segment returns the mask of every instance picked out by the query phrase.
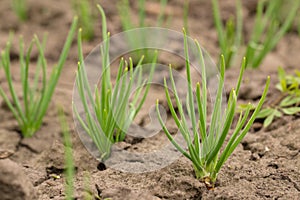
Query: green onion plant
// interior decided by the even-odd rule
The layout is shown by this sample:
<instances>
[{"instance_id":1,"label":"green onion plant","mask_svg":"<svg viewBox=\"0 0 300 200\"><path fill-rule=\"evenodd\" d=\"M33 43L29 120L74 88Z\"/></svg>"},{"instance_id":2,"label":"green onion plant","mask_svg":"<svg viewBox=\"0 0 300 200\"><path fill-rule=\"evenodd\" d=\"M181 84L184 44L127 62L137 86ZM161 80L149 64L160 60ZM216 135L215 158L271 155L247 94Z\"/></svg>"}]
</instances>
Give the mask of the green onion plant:
<instances>
[{"instance_id":1,"label":"green onion plant","mask_svg":"<svg viewBox=\"0 0 300 200\"><path fill-rule=\"evenodd\" d=\"M129 0L121 0L119 4L118 5L118 9L121 21L121 23L123 31L128 31L135 28L143 28L147 26L145 22L146 14L145 10L146 4L145 6L146 2L145 0L139 0L137 1L138 9L138 23L137 25L133 23L133 20L131 16L132 11L130 5ZM143 55L144 57L144 63L151 63L153 56L154 52L145 48L143 49L139 49L139 47L146 43L144 42L147 38L143 35L129 34L128 37L128 41L131 48L138 49L131 54L132 58L135 65ZM160 11L158 16L157 17L156 26L160 27L163 23L165 18L165 10L168 0L160 0Z\"/></svg>"},{"instance_id":2,"label":"green onion plant","mask_svg":"<svg viewBox=\"0 0 300 200\"><path fill-rule=\"evenodd\" d=\"M145 10L146 4L145 6L146 1L144 0L138 0L138 25L135 25L132 21L131 13L132 13L130 5L129 0L121 0L118 6L118 8L121 20L123 30L126 31L135 28L142 28L146 26L145 22L145 18L146 14ZM156 25L159 26L161 26L162 25L165 18L165 10L168 0L160 0L160 11L158 16L157 17Z\"/></svg>"},{"instance_id":3,"label":"green onion plant","mask_svg":"<svg viewBox=\"0 0 300 200\"><path fill-rule=\"evenodd\" d=\"M23 136L26 137L30 137L40 128L50 102L57 83L68 54L69 50L70 49L77 24L77 18L74 19L58 62L56 66L55 65L49 78L47 78L47 63L44 54L45 39L42 45L37 36L34 36L34 38L30 44L26 54L24 54L24 43L22 37L20 40L20 56L19 54L21 76L22 88L22 97L23 101L20 101L17 95L13 81L13 76L11 71L10 56L11 41L8 42L6 48L1 54L1 65L4 70L12 102L6 92L0 85L0 94L9 108L12 112L17 121ZM37 48L39 53L37 68L35 70L34 80L30 81L29 73L30 57L34 44ZM39 83L41 78L41 83Z\"/></svg>"},{"instance_id":4,"label":"green onion plant","mask_svg":"<svg viewBox=\"0 0 300 200\"><path fill-rule=\"evenodd\" d=\"M65 188L66 200L73 200L74 198L74 178L75 170L73 158L72 147L72 143L69 128L69 126L67 122L62 108L61 107L58 111L59 115L59 120L61 124L61 129L62 129L64 145L65 159Z\"/></svg>"},{"instance_id":5,"label":"green onion plant","mask_svg":"<svg viewBox=\"0 0 300 200\"><path fill-rule=\"evenodd\" d=\"M296 24L298 24L297 27L298 36L300 37L300 19L299 22Z\"/></svg>"},{"instance_id":6,"label":"green onion plant","mask_svg":"<svg viewBox=\"0 0 300 200\"><path fill-rule=\"evenodd\" d=\"M64 147L65 163L64 167L65 183L65 199L68 200L73 200L75 197L75 193L74 195L75 189L74 185L75 181L75 167L73 153L73 148L69 126L66 119L64 112L62 108L59 108L58 112L59 116L59 120L60 122L63 135ZM84 183L84 190L83 199L86 200L98 199L101 200L102 198L97 194L93 194L91 190L90 185L89 173L87 173L83 176L85 176Z\"/></svg>"},{"instance_id":7,"label":"green onion plant","mask_svg":"<svg viewBox=\"0 0 300 200\"><path fill-rule=\"evenodd\" d=\"M95 20L93 14L92 9L90 5L90 1L88 0L72 0L72 6L76 15L78 16L79 24L79 25L82 29L82 35L83 39L89 41L93 39L94 37L94 30Z\"/></svg>"},{"instance_id":8,"label":"green onion plant","mask_svg":"<svg viewBox=\"0 0 300 200\"><path fill-rule=\"evenodd\" d=\"M279 41L286 33L290 27L296 15L299 8L300 2L299 0L293 1L292 0L293 6L289 13L286 17L282 24L279 24L278 18L278 14L282 5L286 2L279 0L274 0L270 1L259 1L257 7L257 12L254 26L250 41L248 43L246 53L245 55L250 62L251 60L250 67L257 68L269 51L270 52L274 48ZM266 7L266 11L264 13L264 7Z\"/></svg>"},{"instance_id":9,"label":"green onion plant","mask_svg":"<svg viewBox=\"0 0 300 200\"><path fill-rule=\"evenodd\" d=\"M97 5L102 17L102 27L104 44L101 48L102 65L103 73L102 75L99 90L96 84L92 91L89 85L86 70L85 72L81 41L81 29L78 33L78 47L79 57L78 70L76 76L76 85L78 89L79 95L83 105L85 113L84 118L79 114L77 108L73 105L75 115L86 132L90 136L97 147L101 156L101 161L104 161L109 157L112 144L124 140L127 131L131 123L141 108L145 100L150 88L150 83L154 73L157 57L157 53L154 54L149 75L148 80L143 80L143 71L141 64L143 60L143 56L134 69L131 57L128 64L123 58L120 60L115 86L112 85L109 61L109 33L107 33L105 12L104 12L100 5ZM132 96L130 95L135 82L139 86L146 86L144 87L138 87Z\"/></svg>"},{"instance_id":10,"label":"green onion plant","mask_svg":"<svg viewBox=\"0 0 300 200\"><path fill-rule=\"evenodd\" d=\"M218 0L212 0L213 10L213 15L216 28L218 36L220 49L221 49L221 54L224 55L226 67L228 68L232 65L232 61L240 46L242 41L242 28L243 24L242 13L242 5L240 1L241 0L236 0L236 19L235 21L233 17L230 17L225 26L223 26L219 7Z\"/></svg>"},{"instance_id":11,"label":"green onion plant","mask_svg":"<svg viewBox=\"0 0 300 200\"><path fill-rule=\"evenodd\" d=\"M189 0L185 0L184 2L183 9L183 15L184 29L186 30L187 34L188 35L189 35L189 31L188 31L189 29L188 22L189 6Z\"/></svg>"},{"instance_id":12,"label":"green onion plant","mask_svg":"<svg viewBox=\"0 0 300 200\"><path fill-rule=\"evenodd\" d=\"M291 1L292 4L291 9L288 14L282 22L279 22L279 18L280 10L284 3L287 2L280 0L259 0L257 6L255 20L253 30L251 33L250 39L246 45L245 57L247 58L248 62L247 67L258 68L265 57L277 44L286 33L288 31L294 20L300 5L300 0ZM218 35L221 53L225 55L227 67L231 67L231 61L234 55L237 51L241 42L242 28L242 9L240 0L236 0L237 14L236 29L232 19L229 19L225 27L223 27L218 4L218 0L212 0L213 8L214 20Z\"/></svg>"},{"instance_id":13,"label":"green onion plant","mask_svg":"<svg viewBox=\"0 0 300 200\"><path fill-rule=\"evenodd\" d=\"M236 88L231 90L229 97L227 106L224 114L221 114L222 92L224 84L225 66L225 60L223 55L221 56L220 73L218 88L209 126L207 126L207 103L206 72L203 58L202 51L197 41L195 41L198 51L202 72L202 83L197 82L195 92L192 85L187 39L186 34L184 30L184 46L186 61L187 87L187 95L186 108L188 112L188 116L193 126L190 131L184 111L183 103L179 99L171 68L170 69L170 79L172 91L175 97L176 103L176 108L178 108L178 115L172 103L166 79L164 80L165 92L169 109L176 124L179 130L187 144L187 150L180 146L174 139L167 128L161 117L157 100L156 108L160 123L166 135L175 147L186 157L192 161L195 172L197 178L204 182L209 189L213 188L218 174L221 168L237 146L247 133L261 108L266 96L270 82L270 77L267 78L266 85L261 98L253 113L250 115L251 106L250 102L245 112L241 112L237 124L230 136L229 133L234 117L236 106L237 98L246 64L246 59L244 58L241 69ZM197 107L200 113L196 116L195 109ZM225 144L226 137L230 140ZM194 97L194 93L196 97L196 104Z\"/></svg>"},{"instance_id":14,"label":"green onion plant","mask_svg":"<svg viewBox=\"0 0 300 200\"><path fill-rule=\"evenodd\" d=\"M21 21L26 21L28 17L28 13L27 2L26 0L12 0L12 9L13 9L15 13Z\"/></svg>"},{"instance_id":15,"label":"green onion plant","mask_svg":"<svg viewBox=\"0 0 300 200\"><path fill-rule=\"evenodd\" d=\"M279 68L278 70L278 74L279 82L276 86L277 89L281 91L281 95L277 98L267 107L261 110L257 117L257 118L261 118L264 119L263 127L267 127L273 122L275 118L279 118L283 116L284 115L294 115L298 113L300 113L300 73L297 69L295 75L286 75L285 70L284 72L283 68Z\"/></svg>"}]
</instances>

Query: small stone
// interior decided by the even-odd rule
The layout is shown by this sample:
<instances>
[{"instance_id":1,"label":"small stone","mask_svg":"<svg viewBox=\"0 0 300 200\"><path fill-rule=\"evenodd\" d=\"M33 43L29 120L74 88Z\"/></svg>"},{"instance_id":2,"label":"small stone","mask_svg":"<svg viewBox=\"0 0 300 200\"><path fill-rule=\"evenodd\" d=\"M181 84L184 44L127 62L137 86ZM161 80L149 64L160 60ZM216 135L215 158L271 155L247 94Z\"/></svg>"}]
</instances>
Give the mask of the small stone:
<instances>
[{"instance_id":1,"label":"small stone","mask_svg":"<svg viewBox=\"0 0 300 200\"><path fill-rule=\"evenodd\" d=\"M255 161L259 160L260 158L260 157L257 153L253 153L250 158L250 160Z\"/></svg>"}]
</instances>

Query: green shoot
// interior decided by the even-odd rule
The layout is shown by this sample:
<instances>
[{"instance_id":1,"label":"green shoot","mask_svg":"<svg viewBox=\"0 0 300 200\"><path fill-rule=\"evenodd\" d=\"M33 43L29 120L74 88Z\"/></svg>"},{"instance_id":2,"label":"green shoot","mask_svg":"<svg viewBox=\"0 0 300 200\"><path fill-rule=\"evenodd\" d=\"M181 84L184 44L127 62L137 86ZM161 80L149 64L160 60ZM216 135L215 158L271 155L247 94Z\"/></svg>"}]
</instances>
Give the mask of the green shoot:
<instances>
[{"instance_id":1,"label":"green shoot","mask_svg":"<svg viewBox=\"0 0 300 200\"><path fill-rule=\"evenodd\" d=\"M10 58L10 53L11 41L8 42L6 48L2 53L1 58L1 62L9 88L10 95L12 99L12 102L2 87L0 87L0 94L12 112L17 121L21 131L24 137L31 137L41 126L42 122L47 110L66 59L74 36L77 24L77 18L74 19L58 62L52 71L49 79L47 79L47 64L44 53L45 40L42 45L36 35L28 48L28 50L24 56L24 46L22 37L20 40L20 64L22 88L22 95L23 103L19 100L13 83L13 79L11 71ZM29 75L30 54L35 44L39 52L38 65L35 71L34 81L30 84ZM42 83L38 85L40 77Z\"/></svg>"},{"instance_id":2,"label":"green shoot","mask_svg":"<svg viewBox=\"0 0 300 200\"><path fill-rule=\"evenodd\" d=\"M253 106L249 103L245 113L241 112L236 126L231 136L228 136L233 120L236 108L237 98L246 63L246 59L244 58L241 69L236 88L231 90L227 107L224 114L221 114L222 92L224 83L225 67L225 61L224 56L221 56L221 61L219 82L216 99L214 103L209 129L207 129L207 105L206 74L202 51L197 41L195 41L198 51L199 58L202 65L202 80L201 85L197 83L195 92L196 100L195 106L194 91L192 84L190 69L190 65L186 33L184 32L184 47L186 59L187 89L187 97L186 108L188 112L188 116L192 123L192 130L189 130L186 117L183 111L183 104L180 102L173 77L171 67L170 70L171 88L176 100L176 105L179 114L176 113L170 97L167 81L164 81L166 98L170 111L175 122L187 144L188 150L184 150L174 139L168 130L161 117L157 101L156 109L160 123L166 135L175 147L185 156L192 161L197 178L204 182L209 189L213 188L218 174L222 166L247 133L254 121L264 102L270 83L270 77L267 78L266 85L260 100L252 115L248 116ZM196 105L199 111L199 116L195 115ZM225 139L230 137L228 142L224 147Z\"/></svg>"},{"instance_id":3,"label":"green shoot","mask_svg":"<svg viewBox=\"0 0 300 200\"><path fill-rule=\"evenodd\" d=\"M83 39L89 41L93 39L94 37L94 27L95 21L93 16L92 11L90 4L88 0L72 0L72 6L74 10L75 13L78 17L79 23L78 21L80 28L81 26L83 31L82 34Z\"/></svg>"},{"instance_id":4,"label":"green shoot","mask_svg":"<svg viewBox=\"0 0 300 200\"><path fill-rule=\"evenodd\" d=\"M298 36L300 37L300 19L299 22L296 24L298 24L297 27Z\"/></svg>"},{"instance_id":5,"label":"green shoot","mask_svg":"<svg viewBox=\"0 0 300 200\"><path fill-rule=\"evenodd\" d=\"M231 67L232 61L232 60L237 52L241 44L242 38L242 28L243 24L242 13L242 5L240 1L241 0L236 0L236 23L233 18L232 16L226 23L225 28L223 25L219 7L218 0L212 0L214 21L217 31L221 53L225 58L225 65L227 68Z\"/></svg>"},{"instance_id":6,"label":"green shoot","mask_svg":"<svg viewBox=\"0 0 300 200\"><path fill-rule=\"evenodd\" d=\"M145 10L145 5L146 1L144 0L138 0L138 23L137 25L133 23L133 20L131 16L132 11L130 5L129 0L121 0L119 4L118 5L118 9L121 20L122 27L123 31L127 31L131 29L138 28L143 28L147 26L145 22L146 11ZM138 48L143 45L146 46L145 39L146 35L141 35L129 34L128 37L129 44L131 48L136 49L138 49L133 52L132 53L132 58L135 65L143 55L144 57L144 63L151 63L152 59L154 55L153 51L147 49L147 48L142 49ZM166 0L160 0L160 11L156 21L156 26L161 26L165 18L165 9L168 1Z\"/></svg>"},{"instance_id":7,"label":"green shoot","mask_svg":"<svg viewBox=\"0 0 300 200\"><path fill-rule=\"evenodd\" d=\"M282 67L278 68L278 74L279 82L280 83L276 84L276 88L282 92L283 93L287 93L291 95L298 96L300 96L300 71L296 70L295 71L295 75L287 75L284 70Z\"/></svg>"},{"instance_id":8,"label":"green shoot","mask_svg":"<svg viewBox=\"0 0 300 200\"><path fill-rule=\"evenodd\" d=\"M92 191L90 187L90 176L88 172L87 171L84 175L84 200L90 200L97 199L96 197L98 197L98 195L94 198L93 197ZM100 200L100 197L99 198Z\"/></svg>"},{"instance_id":9,"label":"green shoot","mask_svg":"<svg viewBox=\"0 0 300 200\"><path fill-rule=\"evenodd\" d=\"M300 72L296 70L296 72L295 76L290 75L286 75L285 70L284 72L283 68L279 68L278 70L278 74L279 82L276 86L277 89L281 91L281 95L272 103L266 108L262 109L256 118L260 118L264 119L263 127L267 127L273 122L275 118L279 118L283 116L284 115L294 115L298 113L300 113Z\"/></svg>"},{"instance_id":10,"label":"green shoot","mask_svg":"<svg viewBox=\"0 0 300 200\"><path fill-rule=\"evenodd\" d=\"M66 200L73 200L74 198L74 174L75 172L73 159L72 148L72 143L70 134L69 127L66 120L64 113L62 109L59 109L59 117L64 140L65 160L65 171L66 181L65 186Z\"/></svg>"},{"instance_id":11,"label":"green shoot","mask_svg":"<svg viewBox=\"0 0 300 200\"><path fill-rule=\"evenodd\" d=\"M76 85L84 108L85 114L84 118L79 114L77 108L73 105L75 114L81 125L94 142L98 149L101 156L100 160L103 161L109 157L112 144L124 140L126 133L130 125L141 108L145 100L150 88L150 83L152 80L156 64L157 57L157 53L154 55L149 73L148 82L147 80L143 82L142 71L143 70L141 65L143 57L140 60L134 70L132 58L129 58L129 64L122 58L120 62L115 85L112 85L111 80L109 57L109 32L107 34L105 13L99 4L98 7L102 17L102 27L104 44L101 48L102 66L103 71L101 79L101 83L99 91L96 84L95 88L91 89L88 82L87 74L85 68L82 52L81 29L78 33L78 48L79 56L78 71L76 75ZM140 86L130 97L135 82ZM92 91L94 91L94 96L93 98Z\"/></svg>"},{"instance_id":12,"label":"green shoot","mask_svg":"<svg viewBox=\"0 0 300 200\"><path fill-rule=\"evenodd\" d=\"M135 28L141 28L146 27L145 20L146 13L145 10L145 5L146 1L144 0L138 0L138 25L136 25L132 22L131 13L132 13L129 1L127 0L121 0L121 1L118 6L119 13L121 18L122 27L124 31L126 31ZM157 17L156 24L157 26L161 26L165 18L165 10L168 0L160 0L160 11L158 16Z\"/></svg>"},{"instance_id":13,"label":"green shoot","mask_svg":"<svg viewBox=\"0 0 300 200\"><path fill-rule=\"evenodd\" d=\"M260 64L267 54L269 52L273 49L282 37L283 37L290 27L297 13L298 9L300 5L300 0L293 1L293 6L283 22L280 25L278 21L278 16L277 16L280 11L280 9L285 2L280 0L274 0L270 1L259 1L257 7L257 11L256 18L251 38L247 46L246 54L245 55L249 61L250 67L257 68ZM263 13L264 6L266 9L265 13Z\"/></svg>"},{"instance_id":14,"label":"green shoot","mask_svg":"<svg viewBox=\"0 0 300 200\"><path fill-rule=\"evenodd\" d=\"M281 0L273 0L271 1L265 0L258 1L255 21L252 33L249 41L247 42L245 56L249 62L247 67L258 68L265 57L277 44L286 33L292 24L293 20L294 20L300 5L300 0L292 1L293 5L284 20L280 24L278 17L281 8L285 2ZM231 17L227 22L225 27L223 26L218 3L218 0L212 0L213 6L214 20L218 35L221 52L224 56L226 58L225 63L228 68L231 67L232 60L234 56L238 51L241 43L242 29L243 22L242 15L242 8L240 0L236 0L236 5L237 11L236 22L235 24Z\"/></svg>"},{"instance_id":15,"label":"green shoot","mask_svg":"<svg viewBox=\"0 0 300 200\"><path fill-rule=\"evenodd\" d=\"M28 13L27 2L26 0L12 0L12 7L14 11L18 17L21 21L26 21L28 17Z\"/></svg>"},{"instance_id":16,"label":"green shoot","mask_svg":"<svg viewBox=\"0 0 300 200\"><path fill-rule=\"evenodd\" d=\"M184 2L183 11L183 15L184 29L186 30L187 34L188 36L189 34L188 29L189 31L188 22L189 6L189 0L185 0Z\"/></svg>"}]
</instances>

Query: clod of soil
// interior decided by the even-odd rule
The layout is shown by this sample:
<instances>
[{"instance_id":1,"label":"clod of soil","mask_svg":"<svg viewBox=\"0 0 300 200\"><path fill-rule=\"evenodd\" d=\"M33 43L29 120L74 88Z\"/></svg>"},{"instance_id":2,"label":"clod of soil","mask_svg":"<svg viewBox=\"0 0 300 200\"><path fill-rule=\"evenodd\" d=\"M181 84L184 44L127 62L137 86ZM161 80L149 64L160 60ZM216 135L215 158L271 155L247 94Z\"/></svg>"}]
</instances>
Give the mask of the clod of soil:
<instances>
[{"instance_id":1,"label":"clod of soil","mask_svg":"<svg viewBox=\"0 0 300 200\"><path fill-rule=\"evenodd\" d=\"M12 200L10 199L19 200L27 200L36 199L35 191L33 186L27 176L24 172L21 166L9 159L3 159L1 160L0 161L0 195L2 200Z\"/></svg>"}]
</instances>

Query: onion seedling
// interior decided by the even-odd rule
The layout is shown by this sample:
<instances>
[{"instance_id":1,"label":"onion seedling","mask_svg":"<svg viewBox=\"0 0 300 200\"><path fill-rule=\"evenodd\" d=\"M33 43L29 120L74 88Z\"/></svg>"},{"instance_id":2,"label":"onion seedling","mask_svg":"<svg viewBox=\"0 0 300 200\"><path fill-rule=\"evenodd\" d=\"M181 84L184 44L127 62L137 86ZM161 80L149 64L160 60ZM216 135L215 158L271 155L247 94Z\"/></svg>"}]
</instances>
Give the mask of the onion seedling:
<instances>
[{"instance_id":1,"label":"onion seedling","mask_svg":"<svg viewBox=\"0 0 300 200\"><path fill-rule=\"evenodd\" d=\"M257 68L260 64L267 54L269 52L274 48L279 41L286 33L292 24L293 20L294 20L299 8L300 4L299 0L293 1L293 6L290 11L280 25L278 18L278 14L280 13L280 9L285 2L281 0L276 0L268 1L264 0L262 1L258 1L256 17L254 26L252 34L247 46L246 54L245 55L249 61L250 67Z\"/></svg>"},{"instance_id":2,"label":"onion seedling","mask_svg":"<svg viewBox=\"0 0 300 200\"><path fill-rule=\"evenodd\" d=\"M30 44L26 55L24 55L24 46L22 38L20 40L20 53L19 57L20 61L21 78L22 86L22 95L23 103L19 100L13 83L13 79L11 71L10 58L11 41L8 42L6 48L2 53L1 58L1 64L4 70L6 79L7 81L12 102L2 87L0 87L0 94L9 108L12 112L17 121L21 131L24 137L30 137L40 128L53 94L69 51L77 25L77 18L74 19L58 62L53 69L49 79L47 79L47 63L44 54L44 50L43 43L42 45L36 35ZM34 79L31 85L29 78L29 69L31 52L35 44L39 53L37 69L35 71ZM41 77L41 84L39 84L39 80Z\"/></svg>"},{"instance_id":3,"label":"onion seedling","mask_svg":"<svg viewBox=\"0 0 300 200\"><path fill-rule=\"evenodd\" d=\"M18 17L21 21L26 21L28 17L27 2L26 0L12 0L12 7L14 11Z\"/></svg>"},{"instance_id":4,"label":"onion seedling","mask_svg":"<svg viewBox=\"0 0 300 200\"><path fill-rule=\"evenodd\" d=\"M228 21L227 20L225 27L223 25L219 7L218 0L212 0L213 10L213 15L215 24L217 31L221 52L224 56L225 60L225 65L228 69L231 65L233 59L241 44L242 38L242 28L243 24L242 13L242 5L240 1L241 0L236 0L236 23L231 16Z\"/></svg>"},{"instance_id":5,"label":"onion seedling","mask_svg":"<svg viewBox=\"0 0 300 200\"><path fill-rule=\"evenodd\" d=\"M118 7L120 17L123 31L128 31L135 28L142 28L146 27L145 20L146 13L145 10L145 5L146 1L144 0L138 0L138 25L136 25L131 21L133 21L131 16L129 15L133 12L131 12L131 8L128 0L121 0ZM154 52L146 48L142 49L138 48L144 45L145 47L146 45L146 35L128 34L128 41L131 48L136 49L136 51L132 52L132 58L135 65L143 55L144 57L144 63L151 63L153 56ZM168 0L160 0L160 9L159 14L157 18L156 24L158 27L161 26L165 18L165 8L167 4Z\"/></svg>"},{"instance_id":6,"label":"onion seedling","mask_svg":"<svg viewBox=\"0 0 300 200\"><path fill-rule=\"evenodd\" d=\"M111 144L124 140L126 133L130 125L141 108L149 91L156 64L157 57L157 53L154 54L148 79L143 81L142 64L143 57L142 57L133 71L133 62L131 58L129 60L129 64L122 58L120 61L115 85L113 87L111 80L109 57L109 33L107 33L105 13L99 4L98 7L102 17L103 45L101 46L102 74L99 91L96 84L94 90L94 97L88 81L87 74L85 69L82 51L81 30L78 33L78 49L79 57L78 70L76 74L76 84L84 110L84 118L80 115L77 109L73 104L75 115L85 131L91 138L98 149L101 156L99 160L105 161L110 155ZM139 86L135 92L130 96L135 82Z\"/></svg>"},{"instance_id":7,"label":"onion seedling","mask_svg":"<svg viewBox=\"0 0 300 200\"><path fill-rule=\"evenodd\" d=\"M281 0L259 0L257 6L254 26L249 40L246 45L245 57L247 58L248 63L247 67L258 68L263 60L270 51L276 46L279 41L286 33L292 24L292 23L295 18L300 5L300 1L291 1L293 4L285 19L279 22L279 16L281 8L285 2ZM229 68L233 57L238 51L241 41L243 19L242 18L242 8L240 0L236 0L237 13L236 22L236 29L232 19L227 20L226 28L223 27L219 9L218 0L212 0L213 6L214 20L218 35L221 52L225 57L227 67Z\"/></svg>"},{"instance_id":8,"label":"onion seedling","mask_svg":"<svg viewBox=\"0 0 300 200\"><path fill-rule=\"evenodd\" d=\"M184 2L183 9L183 15L184 29L186 30L187 34L188 35L189 35L188 32L189 29L188 22L189 6L189 0L185 0Z\"/></svg>"},{"instance_id":9,"label":"onion seedling","mask_svg":"<svg viewBox=\"0 0 300 200\"><path fill-rule=\"evenodd\" d=\"M62 108L59 108L58 113L62 131L63 135L64 146L65 162L65 180L66 178L65 184L65 188L66 200L70 200L74 199L74 178L75 170L73 158L72 147L72 143L69 128L64 112Z\"/></svg>"},{"instance_id":10,"label":"onion seedling","mask_svg":"<svg viewBox=\"0 0 300 200\"><path fill-rule=\"evenodd\" d=\"M187 95L186 108L188 112L188 116L192 123L192 130L189 130L186 116L184 114L184 106L181 102L178 95L174 79L172 74L172 70L170 67L170 76L173 94L175 95L176 104L179 114L177 114L172 103L166 79L164 80L165 92L169 109L176 124L179 130L187 144L187 151L176 142L163 121L160 114L158 102L157 100L156 108L159 120L165 134L175 147L185 156L192 161L195 172L197 178L204 182L209 189L213 188L218 174L221 168L232 153L247 133L254 121L264 102L270 83L270 77L267 78L266 85L261 98L252 115L249 116L252 105L249 103L245 112L241 112L236 126L230 136L228 134L233 122L236 106L237 98L246 64L246 59L244 58L241 69L236 88L231 90L229 97L227 106L224 114L221 114L222 92L224 86L225 64L225 60L223 54L221 57L219 83L209 126L207 126L207 100L206 77L206 72L203 58L202 51L197 41L194 42L197 48L201 66L202 80L201 85L197 83L195 92L196 100L196 107L194 101L194 94L190 71L190 65L186 33L184 32L184 48L186 60L187 88ZM198 107L199 114L197 117L195 111ZM226 138L230 139L224 147Z\"/></svg>"},{"instance_id":11,"label":"onion seedling","mask_svg":"<svg viewBox=\"0 0 300 200\"><path fill-rule=\"evenodd\" d=\"M90 7L90 2L87 0L72 0L72 6L74 10L75 13L78 17L79 23L78 21L80 28L81 26L83 31L82 34L83 39L89 41L93 39L94 37L94 26L95 22L91 6Z\"/></svg>"},{"instance_id":12,"label":"onion seedling","mask_svg":"<svg viewBox=\"0 0 300 200\"><path fill-rule=\"evenodd\" d=\"M68 200L74 200L75 198L75 185L74 187L75 179L76 168L75 166L73 154L73 148L71 135L68 123L67 122L66 117L62 108L59 108L59 120L61 125L61 129L63 134L64 149L65 163L64 167L65 183L65 199ZM84 182L84 194L82 195L84 200L101 199L97 194L93 194L89 185L91 184L88 173L85 173Z\"/></svg>"}]
</instances>

